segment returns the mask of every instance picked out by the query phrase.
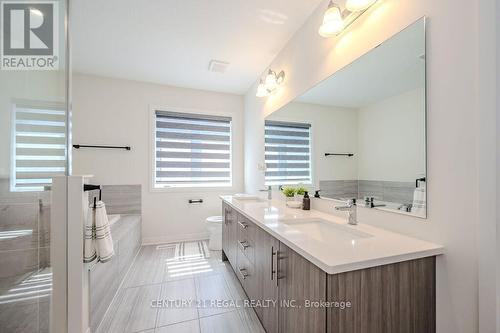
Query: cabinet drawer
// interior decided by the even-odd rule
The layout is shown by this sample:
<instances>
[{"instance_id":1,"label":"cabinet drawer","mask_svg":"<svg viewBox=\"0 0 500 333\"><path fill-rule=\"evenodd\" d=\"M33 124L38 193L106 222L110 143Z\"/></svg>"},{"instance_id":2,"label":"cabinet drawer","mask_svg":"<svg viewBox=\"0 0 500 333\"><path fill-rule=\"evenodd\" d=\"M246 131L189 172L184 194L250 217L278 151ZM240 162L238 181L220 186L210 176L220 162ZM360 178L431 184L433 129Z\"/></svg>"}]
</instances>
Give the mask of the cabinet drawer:
<instances>
[{"instance_id":1,"label":"cabinet drawer","mask_svg":"<svg viewBox=\"0 0 500 333\"><path fill-rule=\"evenodd\" d=\"M255 267L246 257L241 250L238 250L238 262L236 270L235 270L239 280L240 280L241 284L247 295L251 299L258 299L259 294L258 293L258 276L256 272Z\"/></svg>"},{"instance_id":2,"label":"cabinet drawer","mask_svg":"<svg viewBox=\"0 0 500 333\"><path fill-rule=\"evenodd\" d=\"M255 241L256 225L243 216L238 214L237 227L237 246L240 250L252 264L255 263Z\"/></svg>"}]
</instances>

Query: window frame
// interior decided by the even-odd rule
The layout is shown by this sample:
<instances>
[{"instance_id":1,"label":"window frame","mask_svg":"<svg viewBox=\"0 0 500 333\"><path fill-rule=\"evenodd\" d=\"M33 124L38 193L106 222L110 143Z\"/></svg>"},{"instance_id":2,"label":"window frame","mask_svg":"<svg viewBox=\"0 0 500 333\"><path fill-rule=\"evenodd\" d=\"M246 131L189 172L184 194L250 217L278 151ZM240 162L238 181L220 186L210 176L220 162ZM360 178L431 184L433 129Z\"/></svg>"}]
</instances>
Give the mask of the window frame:
<instances>
[{"instance_id":1,"label":"window frame","mask_svg":"<svg viewBox=\"0 0 500 333\"><path fill-rule=\"evenodd\" d=\"M235 190L234 167L234 158L235 154L234 149L235 146L234 141L234 113L229 112L177 107L150 105L148 114L150 126L149 124L148 138L150 147L149 170L149 190L153 193L178 193L201 192L212 192L233 191ZM227 117L231 117L231 124L230 139L229 143L230 147L230 184L218 186L209 185L191 186L172 186L156 187L156 111L173 112L180 113Z\"/></svg>"},{"instance_id":2,"label":"window frame","mask_svg":"<svg viewBox=\"0 0 500 333\"><path fill-rule=\"evenodd\" d=\"M265 186L286 186L311 185L315 185L315 174L314 169L315 165L313 156L315 156L314 137L314 129L315 125L313 120L309 121L304 121L304 119L297 119L290 117L285 118L273 119L265 119L264 124L264 146L265 144L265 137L266 121L273 121L289 123L306 124L310 126L309 129L309 173L310 177L308 181L300 181L292 183L282 184L269 184L266 178L265 171L264 174L264 180ZM265 158L265 146L264 148L264 164L267 170L267 164Z\"/></svg>"}]
</instances>

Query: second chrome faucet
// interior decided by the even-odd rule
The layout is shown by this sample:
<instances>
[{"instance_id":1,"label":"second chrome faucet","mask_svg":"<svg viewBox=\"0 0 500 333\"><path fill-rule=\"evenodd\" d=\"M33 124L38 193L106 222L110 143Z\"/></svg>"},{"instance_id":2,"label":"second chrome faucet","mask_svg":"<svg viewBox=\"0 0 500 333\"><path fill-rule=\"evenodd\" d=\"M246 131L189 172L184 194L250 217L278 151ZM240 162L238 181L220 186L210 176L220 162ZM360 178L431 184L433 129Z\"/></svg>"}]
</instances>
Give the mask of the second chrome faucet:
<instances>
[{"instance_id":1,"label":"second chrome faucet","mask_svg":"<svg viewBox=\"0 0 500 333\"><path fill-rule=\"evenodd\" d=\"M344 211L348 212L348 224L352 225L356 225L358 224L357 219L357 208L356 199L350 199L345 206L335 206L335 209L339 211Z\"/></svg>"}]
</instances>

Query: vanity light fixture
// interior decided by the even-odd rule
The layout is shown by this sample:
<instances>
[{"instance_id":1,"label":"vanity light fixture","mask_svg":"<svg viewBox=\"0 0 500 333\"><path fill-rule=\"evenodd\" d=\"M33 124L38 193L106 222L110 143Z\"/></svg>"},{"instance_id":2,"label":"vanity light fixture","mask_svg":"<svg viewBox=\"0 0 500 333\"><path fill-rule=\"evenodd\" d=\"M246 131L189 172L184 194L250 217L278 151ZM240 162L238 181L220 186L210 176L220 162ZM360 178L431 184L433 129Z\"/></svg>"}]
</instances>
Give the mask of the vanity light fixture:
<instances>
[{"instance_id":1,"label":"vanity light fixture","mask_svg":"<svg viewBox=\"0 0 500 333\"><path fill-rule=\"evenodd\" d=\"M319 29L319 34L323 37L327 38L332 37L336 35L341 32L344 28L344 22L342 13L340 7L335 3L331 0L329 4L328 8L324 15L323 22Z\"/></svg>"},{"instance_id":2,"label":"vanity light fixture","mask_svg":"<svg viewBox=\"0 0 500 333\"><path fill-rule=\"evenodd\" d=\"M318 33L325 38L333 37L339 34L379 0L346 0L346 9L342 10L339 5L332 0L330 0L328 7L324 15L323 22L319 29Z\"/></svg>"},{"instance_id":3,"label":"vanity light fixture","mask_svg":"<svg viewBox=\"0 0 500 333\"><path fill-rule=\"evenodd\" d=\"M269 92L268 92L262 79L261 79L259 84L257 90L256 96L259 97L265 97L269 95Z\"/></svg>"},{"instance_id":4,"label":"vanity light fixture","mask_svg":"<svg viewBox=\"0 0 500 333\"><path fill-rule=\"evenodd\" d=\"M280 84L284 81L285 75L284 70L277 74L274 70L269 69L269 70L264 80L261 79L257 89L256 97L264 97L268 96L274 92Z\"/></svg>"}]
</instances>

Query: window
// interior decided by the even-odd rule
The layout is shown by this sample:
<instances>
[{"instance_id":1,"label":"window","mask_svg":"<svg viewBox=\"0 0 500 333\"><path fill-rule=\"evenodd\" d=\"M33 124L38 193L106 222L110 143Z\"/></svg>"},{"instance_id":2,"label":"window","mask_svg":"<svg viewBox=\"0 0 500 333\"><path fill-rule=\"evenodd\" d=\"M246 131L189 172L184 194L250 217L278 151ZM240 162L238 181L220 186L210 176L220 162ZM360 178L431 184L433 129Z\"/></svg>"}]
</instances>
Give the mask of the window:
<instances>
[{"instance_id":1,"label":"window","mask_svg":"<svg viewBox=\"0 0 500 333\"><path fill-rule=\"evenodd\" d=\"M265 121L265 154L266 172L265 177L266 185L282 185L287 184L312 183L311 171L310 150L310 124L275 121Z\"/></svg>"},{"instance_id":2,"label":"window","mask_svg":"<svg viewBox=\"0 0 500 333\"><path fill-rule=\"evenodd\" d=\"M231 129L232 119L227 117L175 112L155 111L155 159L154 188L179 187L207 187L232 186L231 149Z\"/></svg>"},{"instance_id":3,"label":"window","mask_svg":"<svg viewBox=\"0 0 500 333\"><path fill-rule=\"evenodd\" d=\"M52 177L65 174L66 158L66 128L65 123L66 117L64 109L31 107L15 105L13 112L12 139L12 148L11 187L11 191L44 191L44 186L52 184Z\"/></svg>"}]
</instances>

